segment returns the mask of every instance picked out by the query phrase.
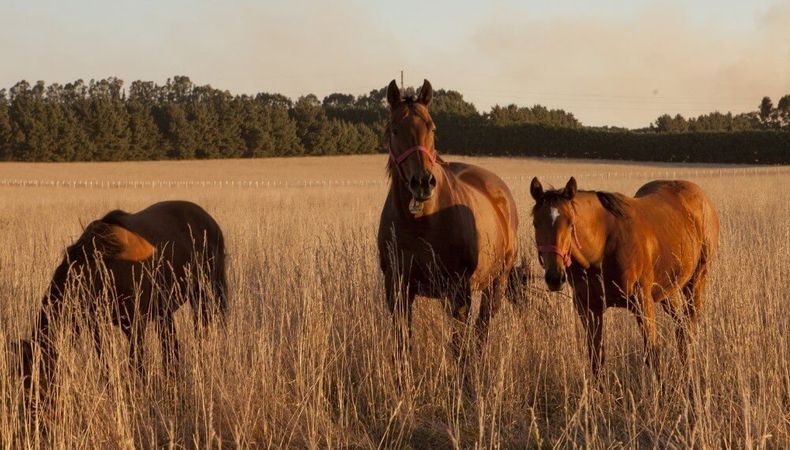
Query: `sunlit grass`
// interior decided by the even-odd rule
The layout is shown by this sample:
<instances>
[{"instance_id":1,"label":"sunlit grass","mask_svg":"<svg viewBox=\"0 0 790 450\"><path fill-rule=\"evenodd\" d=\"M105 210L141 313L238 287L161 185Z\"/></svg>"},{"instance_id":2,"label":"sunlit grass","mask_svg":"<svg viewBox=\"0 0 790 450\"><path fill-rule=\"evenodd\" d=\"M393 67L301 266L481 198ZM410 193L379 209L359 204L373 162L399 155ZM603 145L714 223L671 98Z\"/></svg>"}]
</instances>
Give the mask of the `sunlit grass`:
<instances>
[{"instance_id":1,"label":"sunlit grass","mask_svg":"<svg viewBox=\"0 0 790 450\"><path fill-rule=\"evenodd\" d=\"M177 315L182 364L177 379L168 378L162 369L158 338L149 325L144 377L138 376L127 362L127 344L120 331L104 323L104 355L100 361L87 334L62 341L56 398L51 407L26 410L6 352L0 356L0 443L7 448L41 446L106 448L125 447L417 447L705 447L790 446L790 270L785 262L790 250L790 204L783 195L790 187L790 171L782 169L742 169L525 160L482 159L480 163L506 176L519 206L521 247L532 269L536 270L530 215L529 179L535 174L559 186L573 173L581 187L632 193L645 181L676 175L699 183L710 195L721 217L720 253L713 266L700 323L693 345L694 366L681 367L677 359L672 321L661 312L660 333L665 370L663 390L642 362L641 338L633 317L625 311L609 310L605 322L606 364L601 382L591 380L579 324L567 293L547 294L539 277L530 283L527 303L504 307L493 323L484 355L473 362L472 389L464 389L449 344L450 323L437 300L418 299L409 364L397 364L393 331L385 303L375 241L379 213L387 191L383 156L337 158L245 161L39 165L0 165L0 180L192 180L189 186L84 188L60 187L0 187L0 345L29 335L34 312L64 248L78 236L82 225L114 208L135 211L158 200L180 198L201 203L222 225L228 246L230 307L225 327L211 328L202 339L195 337L188 307ZM199 186L201 180L286 180L291 187ZM311 180L366 180L355 186L299 184Z\"/></svg>"}]
</instances>

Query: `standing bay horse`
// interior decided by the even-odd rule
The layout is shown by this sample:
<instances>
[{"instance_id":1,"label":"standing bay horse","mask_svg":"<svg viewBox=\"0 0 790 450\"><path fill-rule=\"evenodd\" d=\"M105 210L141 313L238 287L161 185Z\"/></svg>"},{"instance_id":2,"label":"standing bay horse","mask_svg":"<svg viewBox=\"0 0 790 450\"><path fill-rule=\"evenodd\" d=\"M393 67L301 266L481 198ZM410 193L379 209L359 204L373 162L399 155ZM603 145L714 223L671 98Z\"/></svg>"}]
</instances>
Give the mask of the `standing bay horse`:
<instances>
[{"instance_id":1,"label":"standing bay horse","mask_svg":"<svg viewBox=\"0 0 790 450\"><path fill-rule=\"evenodd\" d=\"M693 331L696 317L702 305L702 297L709 265L717 250L719 227L718 217L708 198L699 186L687 181L653 181L642 186L633 198L613 193L589 191L578 191L575 179L571 178L563 189L544 191L539 179L533 178L530 189L535 205L532 212L539 258L545 270L545 281L550 290L558 291L570 276L575 306L586 332L593 373L597 374L604 360L603 341L603 314L607 306L626 307L635 314L642 330L646 353L646 362L658 371L655 302L661 302L677 322L676 337L681 359L686 359L687 333Z\"/></svg>"},{"instance_id":2,"label":"standing bay horse","mask_svg":"<svg viewBox=\"0 0 790 450\"><path fill-rule=\"evenodd\" d=\"M166 370L172 370L171 358L178 358L178 352L173 313L189 299L195 314L195 325L210 321L215 314L226 312L225 253L223 235L217 222L198 205L183 201L164 201L132 214L116 210L89 224L75 243L68 247L60 264L55 271L35 322L32 339L18 344L23 375L32 376L34 348L39 347L42 358L41 374L46 382L51 379L57 357L53 334L56 326L72 326L80 322L87 324L96 339L97 351L101 351L99 316L107 313L114 324L119 326L130 341L130 356L138 370L142 369L142 344L147 321L157 321L163 352L163 360ZM61 323L67 294L75 284L80 286L77 313L83 320L69 324Z\"/></svg>"},{"instance_id":3,"label":"standing bay horse","mask_svg":"<svg viewBox=\"0 0 790 450\"><path fill-rule=\"evenodd\" d=\"M419 295L449 300L450 311L455 319L465 324L469 319L473 292L483 292L475 330L483 340L489 321L499 308L517 252L517 212L510 190L499 177L479 167L460 163L447 163L438 157L434 144L435 127L428 110L432 97L432 87L426 79L417 97L403 98L394 79L387 88L387 99L391 109L391 118L387 128L390 157L388 167L391 183L381 216L378 234L378 245L381 269L385 279L386 298L401 339L408 340L411 328L412 306L415 296ZM460 350L459 332L454 331L453 342L455 351Z\"/></svg>"}]
</instances>

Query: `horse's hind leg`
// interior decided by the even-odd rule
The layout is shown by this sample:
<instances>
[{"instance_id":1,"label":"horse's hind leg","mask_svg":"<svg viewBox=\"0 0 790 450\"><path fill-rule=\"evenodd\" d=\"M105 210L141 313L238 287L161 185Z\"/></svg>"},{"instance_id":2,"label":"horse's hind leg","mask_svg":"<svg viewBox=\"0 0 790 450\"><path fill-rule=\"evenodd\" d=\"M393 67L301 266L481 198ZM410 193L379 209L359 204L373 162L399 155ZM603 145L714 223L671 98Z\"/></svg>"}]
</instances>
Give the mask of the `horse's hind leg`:
<instances>
[{"instance_id":1,"label":"horse's hind leg","mask_svg":"<svg viewBox=\"0 0 790 450\"><path fill-rule=\"evenodd\" d=\"M195 330L196 334L204 327L213 322L214 316L219 316L224 319L227 308L227 286L223 260L218 260L215 267L210 264L206 264L203 268L209 275L210 289L207 289L201 281L200 273L197 270L194 277L196 285L192 287L190 294L190 302L193 312Z\"/></svg>"},{"instance_id":2,"label":"horse's hind leg","mask_svg":"<svg viewBox=\"0 0 790 450\"><path fill-rule=\"evenodd\" d=\"M679 311L676 315L676 335L678 348L681 358L685 362L687 358L688 348L688 341L689 335L695 333L697 316L702 306L702 299L706 283L707 273L707 265L703 262L701 262L690 280L682 289L683 301Z\"/></svg>"},{"instance_id":3,"label":"horse's hind leg","mask_svg":"<svg viewBox=\"0 0 790 450\"><path fill-rule=\"evenodd\" d=\"M689 322L689 331L693 332L696 322L697 315L702 307L703 295L706 283L707 273L707 264L701 261L691 280L683 287L683 292L686 302L685 314Z\"/></svg>"},{"instance_id":4,"label":"horse's hind leg","mask_svg":"<svg viewBox=\"0 0 790 450\"><path fill-rule=\"evenodd\" d=\"M162 348L162 361L164 372L171 376L177 374L179 361L179 349L173 316L173 312L168 312L159 317L158 321L160 340Z\"/></svg>"},{"instance_id":5,"label":"horse's hind leg","mask_svg":"<svg viewBox=\"0 0 790 450\"><path fill-rule=\"evenodd\" d=\"M228 304L227 280L225 267L224 254L217 258L217 260L212 270L212 290L215 308L210 312L215 315L219 315L223 325L227 314Z\"/></svg>"},{"instance_id":6,"label":"horse's hind leg","mask_svg":"<svg viewBox=\"0 0 790 450\"><path fill-rule=\"evenodd\" d=\"M204 286L204 269L196 267L201 267L198 261L192 269L192 280L187 289L188 297L193 314L193 319L194 329L196 336L200 334L200 331L211 321L211 311L209 303L209 297Z\"/></svg>"},{"instance_id":7,"label":"horse's hind leg","mask_svg":"<svg viewBox=\"0 0 790 450\"><path fill-rule=\"evenodd\" d=\"M143 363L144 351L144 345L145 323L139 320L130 319L121 324L121 328L129 342L129 358L130 362L138 374L139 375L144 375L144 367Z\"/></svg>"},{"instance_id":8,"label":"horse's hind leg","mask_svg":"<svg viewBox=\"0 0 790 450\"><path fill-rule=\"evenodd\" d=\"M658 347L658 341L655 304L649 288L645 288L645 286L651 286L652 283L643 281L639 283L639 287L629 303L629 307L635 315L638 323L642 331L645 353L645 361L650 367L654 369L656 376L660 378L660 365Z\"/></svg>"},{"instance_id":9,"label":"horse's hind leg","mask_svg":"<svg viewBox=\"0 0 790 450\"><path fill-rule=\"evenodd\" d=\"M667 313L672 317L675 324L675 330L676 340L679 356L682 363L685 363L687 355L687 340L688 320L686 319L685 308L686 310L685 299L681 296L674 296L676 297L666 298L661 301L661 303Z\"/></svg>"},{"instance_id":10,"label":"horse's hind leg","mask_svg":"<svg viewBox=\"0 0 790 450\"><path fill-rule=\"evenodd\" d=\"M193 322L195 335L200 336L201 332L212 320L213 315L209 304L204 294L197 289L194 291L190 297L190 304L193 314Z\"/></svg>"}]
</instances>

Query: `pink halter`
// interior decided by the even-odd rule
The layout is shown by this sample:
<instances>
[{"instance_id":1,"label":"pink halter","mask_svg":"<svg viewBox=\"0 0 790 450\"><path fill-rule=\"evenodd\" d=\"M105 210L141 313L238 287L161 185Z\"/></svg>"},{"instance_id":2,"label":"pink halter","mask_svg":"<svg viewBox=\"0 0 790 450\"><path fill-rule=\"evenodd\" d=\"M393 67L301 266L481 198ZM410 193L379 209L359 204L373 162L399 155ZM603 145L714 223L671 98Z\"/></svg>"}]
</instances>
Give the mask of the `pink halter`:
<instances>
[{"instance_id":1,"label":"pink halter","mask_svg":"<svg viewBox=\"0 0 790 450\"><path fill-rule=\"evenodd\" d=\"M542 266L544 263L543 255L547 253L555 254L561 257L566 268L570 267L572 263L571 254L571 246L566 253L556 245L537 245L539 261ZM575 225L572 225L572 234L574 242L579 250L582 248L579 242Z\"/></svg>"},{"instance_id":2,"label":"pink halter","mask_svg":"<svg viewBox=\"0 0 790 450\"><path fill-rule=\"evenodd\" d=\"M427 155L432 165L434 165L436 161L436 154L431 152L428 148L420 145L412 147L400 155L394 155L391 145L389 148L389 153L391 159L394 163L402 180L407 181L403 172L400 165L404 160L413 154L417 152L423 153Z\"/></svg>"}]
</instances>

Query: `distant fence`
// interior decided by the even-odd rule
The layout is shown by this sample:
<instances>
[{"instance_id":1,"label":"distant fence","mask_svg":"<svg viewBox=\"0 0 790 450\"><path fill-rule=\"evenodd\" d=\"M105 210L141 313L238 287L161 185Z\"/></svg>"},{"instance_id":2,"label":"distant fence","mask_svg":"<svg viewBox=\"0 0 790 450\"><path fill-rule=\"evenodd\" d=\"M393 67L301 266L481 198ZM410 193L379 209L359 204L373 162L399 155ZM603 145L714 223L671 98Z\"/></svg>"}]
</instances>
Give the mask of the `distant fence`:
<instances>
[{"instance_id":1,"label":"distant fence","mask_svg":"<svg viewBox=\"0 0 790 450\"><path fill-rule=\"evenodd\" d=\"M386 184L387 180L298 180L292 181L270 180L209 180L205 181L183 180L114 181L100 180L16 180L2 179L0 183L0 187L48 187L71 188L176 188L257 188L300 187L354 186Z\"/></svg>"},{"instance_id":2,"label":"distant fence","mask_svg":"<svg viewBox=\"0 0 790 450\"><path fill-rule=\"evenodd\" d=\"M61 188L106 189L198 188L249 188L253 189L270 188L309 188L365 186L381 186L389 183L388 179L364 180L205 180L123 180L119 181L99 180L44 180L0 179L0 187L17 187L40 188L48 187ZM546 174L537 172L523 175L503 176L504 180L514 182L529 182L533 176L550 179L562 179L574 176L580 180L589 179L625 179L666 178L671 179L689 177L721 177L739 175L774 174L790 174L790 168L777 166L773 167L757 167L687 168L669 169L656 167L656 170L640 171L612 171L588 173L571 172Z\"/></svg>"}]
</instances>

